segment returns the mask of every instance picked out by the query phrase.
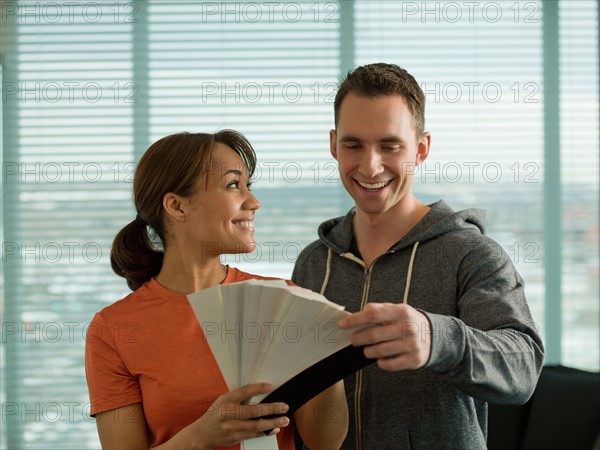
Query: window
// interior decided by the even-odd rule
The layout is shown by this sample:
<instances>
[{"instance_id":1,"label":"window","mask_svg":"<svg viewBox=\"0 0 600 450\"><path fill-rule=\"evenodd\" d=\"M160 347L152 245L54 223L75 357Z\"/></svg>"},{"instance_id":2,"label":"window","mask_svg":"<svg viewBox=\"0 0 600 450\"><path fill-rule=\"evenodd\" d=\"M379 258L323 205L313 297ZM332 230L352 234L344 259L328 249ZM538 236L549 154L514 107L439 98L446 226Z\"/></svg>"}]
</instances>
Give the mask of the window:
<instances>
[{"instance_id":1,"label":"window","mask_svg":"<svg viewBox=\"0 0 600 450\"><path fill-rule=\"evenodd\" d=\"M90 419L83 364L84 331L94 312L124 296L129 289L110 269L109 248L116 232L135 217L131 202L132 175L137 160L151 142L169 133L233 128L245 133L256 148L260 163L253 189L263 204L256 221L259 249L253 254L227 257L227 262L254 273L289 277L298 251L316 237L316 228L322 220L344 214L351 206L328 150L328 131L333 125L333 100L338 77L356 65L384 60L406 67L421 84L427 95L426 127L433 135L431 156L416 176L415 193L427 203L443 197L456 209L475 206L487 209L488 233L502 244L523 276L534 319L545 334L553 361L594 371L600 370L598 339L598 22L596 2L583 1L544 2L398 2L361 0L338 2L270 2L110 1L91 2L7 1L0 3L2 100L2 332L1 446L9 448L99 448L94 421ZM554 111L559 139L549 143L547 107ZM545 219L548 204L555 205L556 223ZM543 26L552 16L558 23L555 35ZM551 249L561 256L551 267L545 256ZM549 249L544 240L556 234L560 240ZM558 280L559 292L547 290ZM554 169L561 177L547 179ZM556 55L544 56L548 46Z\"/></svg>"},{"instance_id":2,"label":"window","mask_svg":"<svg viewBox=\"0 0 600 450\"><path fill-rule=\"evenodd\" d=\"M584 1L570 2L564 1L559 3L560 71L560 169L562 185L562 312L561 318L562 330L562 364L569 366L580 366L598 371L599 314L599 276L598 208L599 202L599 142L598 21L597 10L593 10L593 6Z\"/></svg>"}]
</instances>

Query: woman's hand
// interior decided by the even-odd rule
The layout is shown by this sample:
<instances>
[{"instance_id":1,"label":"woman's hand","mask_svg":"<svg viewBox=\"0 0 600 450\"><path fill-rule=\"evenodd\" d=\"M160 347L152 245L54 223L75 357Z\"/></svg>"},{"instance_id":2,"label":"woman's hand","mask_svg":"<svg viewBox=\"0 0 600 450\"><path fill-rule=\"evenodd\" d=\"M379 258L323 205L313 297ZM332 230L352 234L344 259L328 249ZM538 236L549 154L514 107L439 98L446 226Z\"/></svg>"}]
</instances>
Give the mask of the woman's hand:
<instances>
[{"instance_id":1,"label":"woman's hand","mask_svg":"<svg viewBox=\"0 0 600 450\"><path fill-rule=\"evenodd\" d=\"M289 425L289 419L285 417L277 417L269 419L258 419L264 416L285 414L289 407L283 403L253 404L246 404L251 398L261 394L266 394L272 391L272 385L264 383L250 384L222 395L215 401L204 415L180 432L189 435L191 448L206 449L231 445L249 439L264 436L264 431L271 430L271 435L278 433L281 428Z\"/></svg>"},{"instance_id":2,"label":"woman's hand","mask_svg":"<svg viewBox=\"0 0 600 450\"><path fill-rule=\"evenodd\" d=\"M180 431L168 441L153 448L157 449L207 449L231 445L241 441L262 436L266 430L272 430L270 434L275 434L290 423L288 417L277 417L269 419L257 419L261 417L271 415L281 415L287 412L288 406L283 403L253 404L245 404L254 396L270 393L274 387L265 383L247 385L222 395L212 404L204 415ZM98 414L96 418L102 449L147 449L149 445L147 428L141 402Z\"/></svg>"}]
</instances>

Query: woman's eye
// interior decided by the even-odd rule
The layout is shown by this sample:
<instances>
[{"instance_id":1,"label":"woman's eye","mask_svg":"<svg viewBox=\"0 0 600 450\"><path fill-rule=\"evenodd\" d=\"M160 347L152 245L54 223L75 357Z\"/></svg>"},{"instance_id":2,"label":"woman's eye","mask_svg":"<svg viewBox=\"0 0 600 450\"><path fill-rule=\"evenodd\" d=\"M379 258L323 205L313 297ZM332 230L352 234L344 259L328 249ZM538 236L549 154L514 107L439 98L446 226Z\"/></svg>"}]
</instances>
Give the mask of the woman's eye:
<instances>
[{"instance_id":1,"label":"woman's eye","mask_svg":"<svg viewBox=\"0 0 600 450\"><path fill-rule=\"evenodd\" d=\"M231 181L227 186L228 188L232 188L239 189L239 181Z\"/></svg>"}]
</instances>

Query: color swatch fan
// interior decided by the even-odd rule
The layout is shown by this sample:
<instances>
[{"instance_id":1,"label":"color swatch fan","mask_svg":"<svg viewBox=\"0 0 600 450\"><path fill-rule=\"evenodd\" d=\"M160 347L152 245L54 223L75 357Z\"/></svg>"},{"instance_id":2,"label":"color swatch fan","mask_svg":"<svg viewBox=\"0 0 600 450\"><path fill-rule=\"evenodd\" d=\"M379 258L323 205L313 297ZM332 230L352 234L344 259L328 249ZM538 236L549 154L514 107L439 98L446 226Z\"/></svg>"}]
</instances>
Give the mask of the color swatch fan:
<instances>
[{"instance_id":1,"label":"color swatch fan","mask_svg":"<svg viewBox=\"0 0 600 450\"><path fill-rule=\"evenodd\" d=\"M230 391L253 382L270 382L275 390L268 395L254 398L251 402L267 402L284 401L290 406L289 415L320 392L346 376L373 362L365 357L361 348L351 346L350 337L355 330L339 330L336 325L338 319L349 314L341 306L327 300L324 296L296 286L289 286L282 280L252 280L242 282L216 286L188 295L189 301Z\"/></svg>"}]
</instances>

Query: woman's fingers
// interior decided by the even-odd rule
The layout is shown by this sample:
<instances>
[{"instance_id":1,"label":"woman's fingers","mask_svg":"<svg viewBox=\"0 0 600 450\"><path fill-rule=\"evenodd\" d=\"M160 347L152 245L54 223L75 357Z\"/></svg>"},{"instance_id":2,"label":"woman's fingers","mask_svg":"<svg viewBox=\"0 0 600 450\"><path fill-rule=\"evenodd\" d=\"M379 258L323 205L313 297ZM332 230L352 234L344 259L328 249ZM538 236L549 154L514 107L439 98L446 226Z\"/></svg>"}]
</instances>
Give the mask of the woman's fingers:
<instances>
[{"instance_id":1,"label":"woman's fingers","mask_svg":"<svg viewBox=\"0 0 600 450\"><path fill-rule=\"evenodd\" d=\"M234 390L220 397L222 419L231 420L255 419L260 417L285 414L289 409L288 405L282 402L270 403L262 403L244 404L255 396L272 392L273 386L267 383L259 383L257 384L250 384Z\"/></svg>"},{"instance_id":2,"label":"woman's fingers","mask_svg":"<svg viewBox=\"0 0 600 450\"><path fill-rule=\"evenodd\" d=\"M286 413L290 408L284 403L275 403L259 404L241 405L237 403L223 403L220 410L221 414L221 420L246 420L255 419L267 416L281 415Z\"/></svg>"},{"instance_id":3,"label":"woman's fingers","mask_svg":"<svg viewBox=\"0 0 600 450\"><path fill-rule=\"evenodd\" d=\"M272 430L276 433L281 428L288 426L290 422L289 418L284 416L270 419L264 419L241 421L231 421L228 426L233 430L234 429L242 435L242 440L251 437L255 437L264 436L264 431Z\"/></svg>"},{"instance_id":4,"label":"woman's fingers","mask_svg":"<svg viewBox=\"0 0 600 450\"><path fill-rule=\"evenodd\" d=\"M252 419L260 418L266 416L277 415L281 415L286 413L289 409L288 405L279 401L278 403L255 404L247 405L243 406L243 413L245 416L245 418Z\"/></svg>"},{"instance_id":5,"label":"woman's fingers","mask_svg":"<svg viewBox=\"0 0 600 450\"><path fill-rule=\"evenodd\" d=\"M287 417L280 417L272 419L249 420L241 421L230 421L222 423L222 429L224 434L231 437L236 442L264 436L266 431L271 430L269 435L277 434L281 428L288 426L290 422Z\"/></svg>"},{"instance_id":6,"label":"woman's fingers","mask_svg":"<svg viewBox=\"0 0 600 450\"><path fill-rule=\"evenodd\" d=\"M220 397L226 400L234 402L243 403L256 396L269 393L273 390L273 386L268 383L257 383L253 384L249 384L245 385L240 388L231 391L224 395Z\"/></svg>"}]
</instances>

